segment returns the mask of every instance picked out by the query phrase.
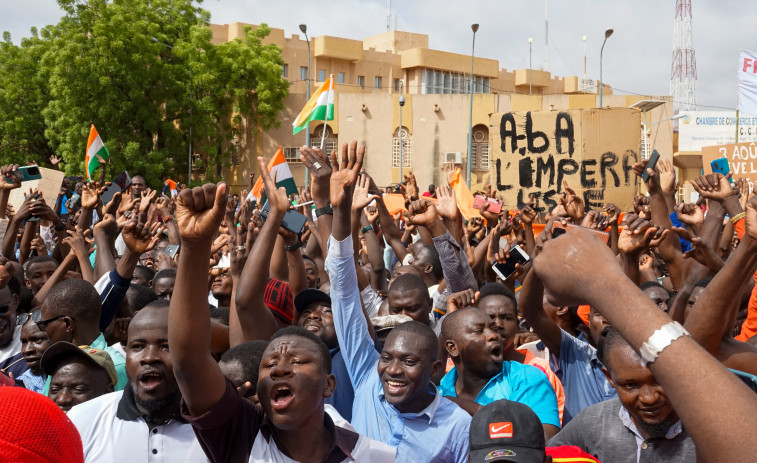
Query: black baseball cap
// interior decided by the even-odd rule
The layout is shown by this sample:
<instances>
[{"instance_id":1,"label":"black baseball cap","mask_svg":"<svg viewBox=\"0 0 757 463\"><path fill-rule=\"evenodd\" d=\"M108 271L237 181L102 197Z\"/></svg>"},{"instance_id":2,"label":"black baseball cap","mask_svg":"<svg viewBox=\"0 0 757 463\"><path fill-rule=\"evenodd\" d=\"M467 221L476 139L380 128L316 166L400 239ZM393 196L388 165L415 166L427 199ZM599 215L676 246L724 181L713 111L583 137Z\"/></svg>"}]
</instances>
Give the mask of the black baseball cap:
<instances>
[{"instance_id":1,"label":"black baseball cap","mask_svg":"<svg viewBox=\"0 0 757 463\"><path fill-rule=\"evenodd\" d=\"M302 313L309 305L316 302L324 303L331 307L331 300L328 294L320 290L311 288L307 288L299 292L294 299L294 305L295 309L298 313Z\"/></svg>"},{"instance_id":2,"label":"black baseball cap","mask_svg":"<svg viewBox=\"0 0 757 463\"><path fill-rule=\"evenodd\" d=\"M473 417L470 428L470 462L498 462L543 463L545 458L545 441L542 425L537 415L527 405L503 399L490 403L477 412Z\"/></svg>"}]
</instances>

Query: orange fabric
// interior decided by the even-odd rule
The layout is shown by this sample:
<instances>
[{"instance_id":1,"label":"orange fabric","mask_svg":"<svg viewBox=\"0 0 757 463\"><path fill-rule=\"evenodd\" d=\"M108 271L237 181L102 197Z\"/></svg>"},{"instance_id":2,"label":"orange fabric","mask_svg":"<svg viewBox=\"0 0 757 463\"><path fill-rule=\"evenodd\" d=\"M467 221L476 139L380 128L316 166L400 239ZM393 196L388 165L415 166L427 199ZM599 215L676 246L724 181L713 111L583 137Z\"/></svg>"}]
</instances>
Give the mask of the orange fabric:
<instances>
[{"instance_id":1,"label":"orange fabric","mask_svg":"<svg viewBox=\"0 0 757 463\"><path fill-rule=\"evenodd\" d=\"M525 355L524 364L533 366L539 369L545 373L556 394L559 414L560 422L562 426L565 398L565 394L561 382L554 372L552 371L548 360L534 356L533 353L526 349L517 351Z\"/></svg>"},{"instance_id":2,"label":"orange fabric","mask_svg":"<svg viewBox=\"0 0 757 463\"><path fill-rule=\"evenodd\" d=\"M394 215L401 211L405 211L405 199L404 195L400 194L383 194L383 200L386 207L390 214Z\"/></svg>"},{"instance_id":3,"label":"orange fabric","mask_svg":"<svg viewBox=\"0 0 757 463\"><path fill-rule=\"evenodd\" d=\"M474 198L466 183L462 178L461 171L458 167L454 173L450 183L451 188L455 191L455 196L457 204L464 218L470 221L472 218L477 217L482 218L478 210L473 206Z\"/></svg>"},{"instance_id":4,"label":"orange fabric","mask_svg":"<svg viewBox=\"0 0 757 463\"><path fill-rule=\"evenodd\" d=\"M740 241L742 239L744 234L745 234L745 220L743 217L737 221L734 225L734 229Z\"/></svg>"},{"instance_id":5,"label":"orange fabric","mask_svg":"<svg viewBox=\"0 0 757 463\"><path fill-rule=\"evenodd\" d=\"M273 171L273 166L286 162L281 145L278 149L267 165L269 172ZM251 193L259 200L261 199L265 189L264 183L261 175L259 176L254 185ZM272 174L274 178L271 179L276 182L275 174Z\"/></svg>"},{"instance_id":6,"label":"orange fabric","mask_svg":"<svg viewBox=\"0 0 757 463\"><path fill-rule=\"evenodd\" d=\"M755 273L753 277L756 285L753 289L749 299L747 317L742 325L740 334L735 337L736 340L745 342L757 333L757 273Z\"/></svg>"},{"instance_id":7,"label":"orange fabric","mask_svg":"<svg viewBox=\"0 0 757 463\"><path fill-rule=\"evenodd\" d=\"M583 322L585 324L589 327L589 320L590 306L588 305L580 305L577 312L579 317Z\"/></svg>"}]
</instances>

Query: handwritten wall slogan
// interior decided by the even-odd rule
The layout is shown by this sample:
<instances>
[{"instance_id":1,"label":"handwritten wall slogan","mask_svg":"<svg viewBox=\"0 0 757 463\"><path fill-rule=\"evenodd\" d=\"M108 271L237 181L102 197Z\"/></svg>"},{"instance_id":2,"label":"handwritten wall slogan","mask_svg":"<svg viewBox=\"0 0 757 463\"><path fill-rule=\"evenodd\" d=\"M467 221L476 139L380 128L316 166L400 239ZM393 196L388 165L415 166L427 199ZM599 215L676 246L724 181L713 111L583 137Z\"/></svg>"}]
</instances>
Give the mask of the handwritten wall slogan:
<instances>
[{"instance_id":1,"label":"handwritten wall slogan","mask_svg":"<svg viewBox=\"0 0 757 463\"><path fill-rule=\"evenodd\" d=\"M640 116L637 110L618 108L601 110L595 109L557 111L494 113L491 117L490 144L493 163L492 178L502 198L509 207L521 208L533 193L540 210L547 210L557 205L558 199L563 190L563 179L581 196L588 208L601 208L606 202L612 202L623 208L629 206L637 189L637 179L630 168L639 159L638 150L640 143Z\"/></svg>"}]
</instances>

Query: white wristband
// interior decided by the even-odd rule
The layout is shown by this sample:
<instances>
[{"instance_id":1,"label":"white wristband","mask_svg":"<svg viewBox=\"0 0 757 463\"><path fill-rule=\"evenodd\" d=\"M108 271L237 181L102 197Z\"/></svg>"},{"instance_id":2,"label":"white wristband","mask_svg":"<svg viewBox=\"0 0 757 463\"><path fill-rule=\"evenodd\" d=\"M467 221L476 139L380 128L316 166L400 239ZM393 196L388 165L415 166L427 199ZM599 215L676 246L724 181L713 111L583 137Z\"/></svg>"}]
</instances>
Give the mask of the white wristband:
<instances>
[{"instance_id":1,"label":"white wristband","mask_svg":"<svg viewBox=\"0 0 757 463\"><path fill-rule=\"evenodd\" d=\"M690 336L689 332L679 323L674 321L664 325L655 331L649 338L640 348L640 354L642 361L642 366L646 366L651 363L655 362L660 353L666 348L675 340L683 336Z\"/></svg>"}]
</instances>

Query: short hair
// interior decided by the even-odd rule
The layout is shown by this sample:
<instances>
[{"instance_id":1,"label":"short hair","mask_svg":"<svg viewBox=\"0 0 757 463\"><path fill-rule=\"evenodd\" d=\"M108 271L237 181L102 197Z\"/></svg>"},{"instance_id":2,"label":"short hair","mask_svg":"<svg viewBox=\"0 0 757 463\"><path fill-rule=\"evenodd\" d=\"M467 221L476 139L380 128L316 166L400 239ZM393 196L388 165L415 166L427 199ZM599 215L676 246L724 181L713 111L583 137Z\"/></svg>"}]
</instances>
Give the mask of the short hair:
<instances>
[{"instance_id":1,"label":"short hair","mask_svg":"<svg viewBox=\"0 0 757 463\"><path fill-rule=\"evenodd\" d=\"M708 286L712 279L712 277L706 277L696 282L692 289L700 287L704 288Z\"/></svg>"},{"instance_id":2,"label":"short hair","mask_svg":"<svg viewBox=\"0 0 757 463\"><path fill-rule=\"evenodd\" d=\"M230 307L218 307L210 306L209 311L210 309L210 319L215 320L229 327L230 323L229 319L230 317Z\"/></svg>"},{"instance_id":3,"label":"short hair","mask_svg":"<svg viewBox=\"0 0 757 463\"><path fill-rule=\"evenodd\" d=\"M57 315L65 315L70 316L80 322L99 326L101 307L100 295L92 284L82 279L69 279L56 284L51 290L45 298L44 303L51 312Z\"/></svg>"},{"instance_id":4,"label":"short hair","mask_svg":"<svg viewBox=\"0 0 757 463\"><path fill-rule=\"evenodd\" d=\"M402 274L394 280L389 288L389 291L404 292L418 290L428 294L428 289L422 277L415 274Z\"/></svg>"},{"instance_id":5,"label":"short hair","mask_svg":"<svg viewBox=\"0 0 757 463\"><path fill-rule=\"evenodd\" d=\"M431 360L433 361L437 360L438 340L433 330L426 324L414 320L405 322L393 328L389 334L389 336L396 336L402 333L414 334L423 338L425 344L428 346L432 356Z\"/></svg>"},{"instance_id":6,"label":"short hair","mask_svg":"<svg viewBox=\"0 0 757 463\"><path fill-rule=\"evenodd\" d=\"M444 276L439 254L437 249L432 245L423 245L422 248L428 255L429 262L432 267L432 274L436 280L441 280Z\"/></svg>"},{"instance_id":7,"label":"short hair","mask_svg":"<svg viewBox=\"0 0 757 463\"><path fill-rule=\"evenodd\" d=\"M46 262L52 262L56 264L56 269L59 264L57 260L50 256L44 255L38 256L33 257L25 262L23 266L24 270L24 275L27 280L30 276L30 269L33 265Z\"/></svg>"},{"instance_id":8,"label":"short hair","mask_svg":"<svg viewBox=\"0 0 757 463\"><path fill-rule=\"evenodd\" d=\"M21 294L22 287L24 287L21 283L15 276L11 276L11 277L8 281L7 286L9 289L12 295L16 295L20 296Z\"/></svg>"},{"instance_id":9,"label":"short hair","mask_svg":"<svg viewBox=\"0 0 757 463\"><path fill-rule=\"evenodd\" d=\"M441 328L440 337L441 342L445 342L450 339L453 339L459 332L461 328L461 324L463 321L463 317L472 311L480 311L486 315L482 310L475 307L466 307L447 314L443 319Z\"/></svg>"},{"instance_id":10,"label":"short hair","mask_svg":"<svg viewBox=\"0 0 757 463\"><path fill-rule=\"evenodd\" d=\"M321 358L323 367L327 375L331 373L332 361L330 353L328 348L321 338L304 328L297 326L290 326L276 332L270 339L271 342L280 337L298 337L307 339L316 345L318 354Z\"/></svg>"},{"instance_id":11,"label":"short hair","mask_svg":"<svg viewBox=\"0 0 757 463\"><path fill-rule=\"evenodd\" d=\"M174 268L167 268L157 272L154 276L152 281L154 286L157 281L164 278L169 278L176 279L177 274L177 270Z\"/></svg>"},{"instance_id":12,"label":"short hair","mask_svg":"<svg viewBox=\"0 0 757 463\"><path fill-rule=\"evenodd\" d=\"M157 299L150 302L143 307L143 309L152 308L160 308L169 309L170 307L170 301L165 299Z\"/></svg>"},{"instance_id":13,"label":"short hair","mask_svg":"<svg viewBox=\"0 0 757 463\"><path fill-rule=\"evenodd\" d=\"M515 308L517 315L517 310L518 304L515 295L512 290L507 287L501 283L497 282L485 284L480 290L478 300L479 303L484 299L489 296L496 295L500 295L510 299L512 303Z\"/></svg>"},{"instance_id":14,"label":"short hair","mask_svg":"<svg viewBox=\"0 0 757 463\"><path fill-rule=\"evenodd\" d=\"M610 352L615 349L620 348L624 348L628 350L638 357L635 351L625 338L620 333L615 327L610 325L605 327L602 332L598 341L597 356L609 371L611 368L607 361Z\"/></svg>"},{"instance_id":15,"label":"short hair","mask_svg":"<svg viewBox=\"0 0 757 463\"><path fill-rule=\"evenodd\" d=\"M646 281L648 282L644 282L640 285L640 289L643 291L649 288L655 287L664 289L668 294L670 294L661 284L656 281Z\"/></svg>"},{"instance_id":16,"label":"short hair","mask_svg":"<svg viewBox=\"0 0 757 463\"><path fill-rule=\"evenodd\" d=\"M260 364L263 354L269 343L268 341L260 340L255 340L240 344L230 349L221 355L220 362L226 363L237 362L241 365L243 380L251 382L251 391L256 391Z\"/></svg>"},{"instance_id":17,"label":"short hair","mask_svg":"<svg viewBox=\"0 0 757 463\"><path fill-rule=\"evenodd\" d=\"M137 265L134 270L134 275L140 274L141 277L146 281L152 282L155 276L155 271L148 267L143 265Z\"/></svg>"},{"instance_id":18,"label":"short hair","mask_svg":"<svg viewBox=\"0 0 757 463\"><path fill-rule=\"evenodd\" d=\"M158 298L152 289L140 284L131 283L126 292L126 297L129 307L132 312L136 312L140 310L150 303L158 299Z\"/></svg>"},{"instance_id":19,"label":"short hair","mask_svg":"<svg viewBox=\"0 0 757 463\"><path fill-rule=\"evenodd\" d=\"M318 266L314 259L307 255L303 254L302 253L302 257L303 261L307 260L311 262L318 268Z\"/></svg>"}]
</instances>

